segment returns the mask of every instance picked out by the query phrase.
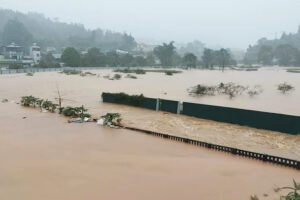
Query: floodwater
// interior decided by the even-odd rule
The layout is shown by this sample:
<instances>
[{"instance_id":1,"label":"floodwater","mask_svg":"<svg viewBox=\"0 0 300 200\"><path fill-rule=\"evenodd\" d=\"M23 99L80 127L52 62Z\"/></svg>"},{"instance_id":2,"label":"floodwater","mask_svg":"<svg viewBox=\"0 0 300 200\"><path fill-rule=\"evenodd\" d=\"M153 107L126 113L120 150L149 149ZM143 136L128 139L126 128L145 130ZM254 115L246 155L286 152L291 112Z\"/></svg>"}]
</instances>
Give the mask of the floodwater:
<instances>
[{"instance_id":1,"label":"floodwater","mask_svg":"<svg viewBox=\"0 0 300 200\"><path fill-rule=\"evenodd\" d=\"M191 102L233 107L279 113L296 115L300 115L300 74L294 73L287 73L284 68L270 67L272 68L263 68L258 71L251 72L243 71L225 71L224 73L220 71L200 70L189 70L182 73L171 76L167 76L163 73L148 73L145 75L136 75L139 79L131 79L123 78L120 80L111 81L103 78L103 76L115 74L110 70L105 70L91 71L101 76L91 76L81 77L78 75L66 75L55 72L43 73L36 73L33 77L29 77L22 74L4 75L0 76L0 99L6 98L10 100L18 101L23 96L28 95L55 100L57 97L57 87L58 87L64 99L63 105L85 105L93 115L94 117L98 117L109 112L118 112L122 114L124 125L166 133L237 148L300 160L300 135L294 136L281 133L222 123L166 113L119 105L101 103L101 92L125 92L131 94L143 94L148 97L161 98ZM225 96L193 97L188 94L187 89L198 84L217 85L221 82L234 82L246 86L252 87L259 84L263 89L263 93L252 98L246 95L239 96L233 99ZM284 95L277 91L277 85L286 82L294 86L295 90L288 94Z\"/></svg>"},{"instance_id":2,"label":"floodwater","mask_svg":"<svg viewBox=\"0 0 300 200\"><path fill-rule=\"evenodd\" d=\"M126 130L117 130L98 126L94 123L78 124L67 124L65 118L56 114L42 113L35 109L25 108L13 103L0 103L0 156L1 160L0 169L0 199L19 200L84 200L116 200L120 199L129 200L164 200L168 199L177 200L187 199L192 200L206 199L221 200L248 200L250 196L255 194L261 199L278 200L280 196L287 193L287 191L275 192L275 188L291 185L293 178L300 181L300 173L296 170L236 156L159 138Z\"/></svg>"}]
</instances>

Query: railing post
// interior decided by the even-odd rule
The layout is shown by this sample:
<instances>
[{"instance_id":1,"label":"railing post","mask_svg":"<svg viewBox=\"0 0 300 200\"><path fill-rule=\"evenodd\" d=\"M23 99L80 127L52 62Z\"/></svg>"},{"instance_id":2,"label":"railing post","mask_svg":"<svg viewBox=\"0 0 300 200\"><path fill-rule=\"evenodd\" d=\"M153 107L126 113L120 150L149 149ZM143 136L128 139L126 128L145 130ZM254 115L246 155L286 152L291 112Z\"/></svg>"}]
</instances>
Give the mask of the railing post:
<instances>
[{"instance_id":1,"label":"railing post","mask_svg":"<svg viewBox=\"0 0 300 200\"><path fill-rule=\"evenodd\" d=\"M181 102L178 101L177 112L177 114L180 114L181 112L181 104L182 106Z\"/></svg>"},{"instance_id":2,"label":"railing post","mask_svg":"<svg viewBox=\"0 0 300 200\"><path fill-rule=\"evenodd\" d=\"M158 98L156 102L156 111L160 111L159 110L160 99Z\"/></svg>"}]
</instances>

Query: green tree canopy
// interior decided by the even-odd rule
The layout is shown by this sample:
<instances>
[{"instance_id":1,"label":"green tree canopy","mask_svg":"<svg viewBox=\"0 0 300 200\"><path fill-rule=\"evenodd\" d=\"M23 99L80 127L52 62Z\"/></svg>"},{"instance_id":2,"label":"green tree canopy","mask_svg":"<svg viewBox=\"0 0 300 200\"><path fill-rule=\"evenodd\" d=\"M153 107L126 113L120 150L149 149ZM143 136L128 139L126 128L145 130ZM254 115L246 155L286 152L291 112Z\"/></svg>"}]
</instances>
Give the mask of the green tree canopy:
<instances>
[{"instance_id":1,"label":"green tree canopy","mask_svg":"<svg viewBox=\"0 0 300 200\"><path fill-rule=\"evenodd\" d=\"M73 47L69 47L65 49L63 53L61 59L62 57L62 61L68 66L73 67L78 67L80 64L81 59L80 56L79 52Z\"/></svg>"},{"instance_id":2,"label":"green tree canopy","mask_svg":"<svg viewBox=\"0 0 300 200\"><path fill-rule=\"evenodd\" d=\"M275 56L277 60L279 65L284 66L299 66L300 64L300 53L298 49L293 46L288 44L283 44L285 45L280 45L276 48L275 52Z\"/></svg>"},{"instance_id":3,"label":"green tree canopy","mask_svg":"<svg viewBox=\"0 0 300 200\"><path fill-rule=\"evenodd\" d=\"M105 54L100 51L100 49L96 48L89 48L87 55L82 59L86 61L82 62L87 66L94 66L92 67L100 66L104 66L106 65L106 61Z\"/></svg>"},{"instance_id":4,"label":"green tree canopy","mask_svg":"<svg viewBox=\"0 0 300 200\"><path fill-rule=\"evenodd\" d=\"M274 54L273 55L273 50L272 46L270 46L264 45L260 47L258 54L258 62L264 65L272 65Z\"/></svg>"},{"instance_id":5,"label":"green tree canopy","mask_svg":"<svg viewBox=\"0 0 300 200\"><path fill-rule=\"evenodd\" d=\"M173 57L175 53L175 49L174 42L170 42L169 44L163 43L164 44L156 47L155 46L154 52L155 56L157 56L160 61L162 66L172 66L173 64Z\"/></svg>"},{"instance_id":6,"label":"green tree canopy","mask_svg":"<svg viewBox=\"0 0 300 200\"><path fill-rule=\"evenodd\" d=\"M183 60L185 65L188 67L190 67L195 68L197 64L197 56L196 56L192 53L186 53L184 56Z\"/></svg>"},{"instance_id":7,"label":"green tree canopy","mask_svg":"<svg viewBox=\"0 0 300 200\"><path fill-rule=\"evenodd\" d=\"M210 49L206 48L203 53L202 59L203 65L204 63L204 67L208 68L213 67L214 63L214 51Z\"/></svg>"},{"instance_id":8,"label":"green tree canopy","mask_svg":"<svg viewBox=\"0 0 300 200\"><path fill-rule=\"evenodd\" d=\"M4 27L3 33L2 36L2 42L6 45L10 44L11 43L15 43L18 45L22 46L23 50L27 52L29 51L29 46L32 44L33 40L33 36L31 35L23 24L17 20L8 20L8 21Z\"/></svg>"}]
</instances>

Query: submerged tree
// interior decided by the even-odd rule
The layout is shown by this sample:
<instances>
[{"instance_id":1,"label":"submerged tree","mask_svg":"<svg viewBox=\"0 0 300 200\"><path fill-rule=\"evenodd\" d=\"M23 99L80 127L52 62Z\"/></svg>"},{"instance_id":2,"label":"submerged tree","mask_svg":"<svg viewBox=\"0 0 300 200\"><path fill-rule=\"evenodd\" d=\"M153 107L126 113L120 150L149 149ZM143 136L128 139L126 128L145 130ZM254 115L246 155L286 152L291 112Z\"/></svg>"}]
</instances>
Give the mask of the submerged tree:
<instances>
[{"instance_id":1,"label":"submerged tree","mask_svg":"<svg viewBox=\"0 0 300 200\"><path fill-rule=\"evenodd\" d=\"M173 41L168 44L164 43L163 44L163 45L158 46L154 49L154 53L158 58L160 61L162 66L164 66L168 67L173 65L173 55L174 57L176 46L175 48L174 43Z\"/></svg>"},{"instance_id":2,"label":"submerged tree","mask_svg":"<svg viewBox=\"0 0 300 200\"><path fill-rule=\"evenodd\" d=\"M258 54L258 62L264 65L272 65L273 60L274 56L273 49L271 46L264 45L260 47Z\"/></svg>"},{"instance_id":3,"label":"submerged tree","mask_svg":"<svg viewBox=\"0 0 300 200\"><path fill-rule=\"evenodd\" d=\"M66 63L67 66L74 67L78 67L80 64L81 59L80 56L79 52L73 47L69 47L65 49L63 53L61 59L62 57L62 61Z\"/></svg>"},{"instance_id":4,"label":"submerged tree","mask_svg":"<svg viewBox=\"0 0 300 200\"><path fill-rule=\"evenodd\" d=\"M183 60L184 64L188 67L195 68L197 64L197 56L196 56L192 53L186 53L184 56Z\"/></svg>"},{"instance_id":5,"label":"submerged tree","mask_svg":"<svg viewBox=\"0 0 300 200\"><path fill-rule=\"evenodd\" d=\"M210 49L207 49L207 47L204 51L202 58L202 61L204 65L204 67L208 68L212 68L214 64L214 51Z\"/></svg>"}]
</instances>

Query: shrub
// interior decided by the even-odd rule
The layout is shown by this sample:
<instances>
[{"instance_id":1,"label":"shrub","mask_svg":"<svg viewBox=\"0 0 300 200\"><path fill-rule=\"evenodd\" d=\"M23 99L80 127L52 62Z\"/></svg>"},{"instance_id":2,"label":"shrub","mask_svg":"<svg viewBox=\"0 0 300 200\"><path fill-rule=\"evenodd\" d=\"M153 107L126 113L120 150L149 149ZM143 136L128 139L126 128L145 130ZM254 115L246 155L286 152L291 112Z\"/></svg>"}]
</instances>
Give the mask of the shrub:
<instances>
[{"instance_id":1,"label":"shrub","mask_svg":"<svg viewBox=\"0 0 300 200\"><path fill-rule=\"evenodd\" d=\"M24 69L24 66L21 64L14 63L9 65L9 69Z\"/></svg>"},{"instance_id":2,"label":"shrub","mask_svg":"<svg viewBox=\"0 0 300 200\"><path fill-rule=\"evenodd\" d=\"M33 76L35 74L30 72L29 72L25 75L28 76Z\"/></svg>"},{"instance_id":3,"label":"shrub","mask_svg":"<svg viewBox=\"0 0 300 200\"><path fill-rule=\"evenodd\" d=\"M52 102L48 100L43 101L42 99L41 107L51 112L55 112L57 108L58 105L53 103L54 102Z\"/></svg>"},{"instance_id":4,"label":"shrub","mask_svg":"<svg viewBox=\"0 0 300 200\"><path fill-rule=\"evenodd\" d=\"M125 69L120 69L114 70L114 72L127 73L131 73L142 74L146 74L146 71L142 69L131 69L127 68Z\"/></svg>"},{"instance_id":5,"label":"shrub","mask_svg":"<svg viewBox=\"0 0 300 200\"><path fill-rule=\"evenodd\" d=\"M296 183L295 179L294 181L293 179L293 185L294 183L293 187L284 187L280 189L288 189L293 191L289 192L287 196L283 196L284 199L287 200L300 200L300 194L298 193L300 190L300 184Z\"/></svg>"},{"instance_id":6,"label":"shrub","mask_svg":"<svg viewBox=\"0 0 300 200\"><path fill-rule=\"evenodd\" d=\"M169 76L172 76L174 74L172 72L168 71L166 71L165 74Z\"/></svg>"},{"instance_id":7,"label":"shrub","mask_svg":"<svg viewBox=\"0 0 300 200\"><path fill-rule=\"evenodd\" d=\"M78 70L66 69L61 72L59 73L63 73L67 75L77 75L82 73L82 71Z\"/></svg>"},{"instance_id":8,"label":"shrub","mask_svg":"<svg viewBox=\"0 0 300 200\"><path fill-rule=\"evenodd\" d=\"M221 83L220 83L217 89L220 94L224 94L230 96L228 97L233 98L237 96L238 95L242 94L242 93L248 88L231 82L229 83L225 83L227 84Z\"/></svg>"},{"instance_id":9,"label":"shrub","mask_svg":"<svg viewBox=\"0 0 300 200\"><path fill-rule=\"evenodd\" d=\"M254 86L253 88L249 88L247 91L247 94L251 97L253 97L262 93L263 92L262 88L258 85Z\"/></svg>"},{"instance_id":10,"label":"shrub","mask_svg":"<svg viewBox=\"0 0 300 200\"><path fill-rule=\"evenodd\" d=\"M120 114L118 113L107 113L107 114L101 117L102 118L104 119L104 124L107 125L119 125L122 119Z\"/></svg>"},{"instance_id":11,"label":"shrub","mask_svg":"<svg viewBox=\"0 0 300 200\"><path fill-rule=\"evenodd\" d=\"M255 195L254 195L250 197L250 200L259 200L259 198Z\"/></svg>"},{"instance_id":12,"label":"shrub","mask_svg":"<svg viewBox=\"0 0 300 200\"><path fill-rule=\"evenodd\" d=\"M199 95L202 96L210 96L215 95L216 87L212 86L209 86L201 85L200 84L196 86L192 88L191 88L189 92L193 94Z\"/></svg>"},{"instance_id":13,"label":"shrub","mask_svg":"<svg viewBox=\"0 0 300 200\"><path fill-rule=\"evenodd\" d=\"M125 93L102 93L102 98L105 98L107 96L111 97L114 101L118 102L122 102L125 101L129 104L135 106L139 106L144 102L145 96L144 98L143 94L139 95L129 95Z\"/></svg>"},{"instance_id":14,"label":"shrub","mask_svg":"<svg viewBox=\"0 0 300 200\"><path fill-rule=\"evenodd\" d=\"M249 96L251 97L261 94L263 90L262 90L260 86L258 85L253 88L246 87L241 85L230 82L228 83L221 83L217 86L210 86L202 85L198 85L189 89L188 90L189 93L192 94L203 96L212 96L216 94L216 93L226 95L230 97L231 98L233 98L244 93L246 91Z\"/></svg>"},{"instance_id":15,"label":"shrub","mask_svg":"<svg viewBox=\"0 0 300 200\"><path fill-rule=\"evenodd\" d=\"M137 77L129 74L124 78L137 79Z\"/></svg>"},{"instance_id":16,"label":"shrub","mask_svg":"<svg viewBox=\"0 0 300 200\"><path fill-rule=\"evenodd\" d=\"M285 94L290 91L294 89L294 87L293 86L286 83L283 83L278 85L278 89L281 93Z\"/></svg>"},{"instance_id":17,"label":"shrub","mask_svg":"<svg viewBox=\"0 0 300 200\"><path fill-rule=\"evenodd\" d=\"M115 80L120 80L122 76L119 74L115 74L113 78Z\"/></svg>"},{"instance_id":18,"label":"shrub","mask_svg":"<svg viewBox=\"0 0 300 200\"><path fill-rule=\"evenodd\" d=\"M35 107L38 100L38 98L31 96L25 96L21 98L21 105L27 107L31 107L29 106Z\"/></svg>"},{"instance_id":19,"label":"shrub","mask_svg":"<svg viewBox=\"0 0 300 200\"><path fill-rule=\"evenodd\" d=\"M91 115L87 113L87 109L84 108L84 106L78 107L72 107L68 106L70 107L62 108L62 114L65 116L75 118L81 118L82 120L87 117L88 119Z\"/></svg>"}]
</instances>

